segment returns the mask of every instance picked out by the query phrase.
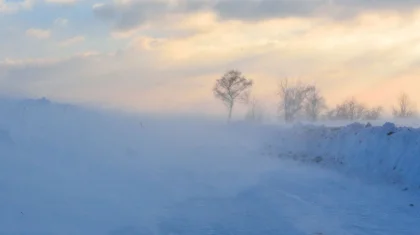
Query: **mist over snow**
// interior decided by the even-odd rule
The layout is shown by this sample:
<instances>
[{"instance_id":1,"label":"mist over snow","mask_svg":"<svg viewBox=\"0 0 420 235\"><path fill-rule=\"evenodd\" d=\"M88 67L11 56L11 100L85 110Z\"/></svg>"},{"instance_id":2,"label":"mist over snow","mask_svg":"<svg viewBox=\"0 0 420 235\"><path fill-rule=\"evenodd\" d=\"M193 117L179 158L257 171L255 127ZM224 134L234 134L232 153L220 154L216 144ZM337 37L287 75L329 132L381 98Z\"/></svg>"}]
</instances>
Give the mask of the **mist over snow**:
<instances>
[{"instance_id":1,"label":"mist over snow","mask_svg":"<svg viewBox=\"0 0 420 235\"><path fill-rule=\"evenodd\" d=\"M224 235L230 234L345 235L349 234L366 235L416 235L420 228L420 163L419 154L420 129L399 127L390 124L374 123L374 127L357 124L339 127L303 124L291 126L272 124L258 124L242 121L228 123L224 120L208 118L126 114L52 102L46 99L34 100L0 99L0 235L75 235L138 235L142 234L189 235L205 234Z\"/></svg>"}]
</instances>

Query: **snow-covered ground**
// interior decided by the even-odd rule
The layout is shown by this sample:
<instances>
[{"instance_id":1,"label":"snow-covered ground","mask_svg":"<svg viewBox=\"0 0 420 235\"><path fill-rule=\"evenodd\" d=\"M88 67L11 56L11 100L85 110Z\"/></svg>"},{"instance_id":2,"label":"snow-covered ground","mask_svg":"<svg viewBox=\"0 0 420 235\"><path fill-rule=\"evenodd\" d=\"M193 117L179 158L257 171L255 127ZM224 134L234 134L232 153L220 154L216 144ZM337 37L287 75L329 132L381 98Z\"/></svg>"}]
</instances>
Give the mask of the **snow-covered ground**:
<instances>
[{"instance_id":1,"label":"snow-covered ground","mask_svg":"<svg viewBox=\"0 0 420 235\"><path fill-rule=\"evenodd\" d=\"M397 184L402 187L407 187L411 189L420 190L420 129L409 127L398 127L392 123L386 123L381 126L364 125L359 123L354 123L349 125L341 127L330 127L320 126L298 125L292 127L284 128L273 139L271 146L274 146L271 152L275 152L279 157L292 158L298 160L315 162L321 165L327 165L348 173L373 180Z\"/></svg>"},{"instance_id":2,"label":"snow-covered ground","mask_svg":"<svg viewBox=\"0 0 420 235\"><path fill-rule=\"evenodd\" d=\"M0 100L0 235L93 235L186 234L190 235L207 234L222 235L226 234L351 235L416 235L420 229L420 197L414 185L419 181L418 168L420 161L416 159L419 149L416 141L420 139L420 131L416 129L397 129L392 126L370 128L354 125L341 129L301 126L285 128L274 125L254 125L243 123L226 124L222 122L192 118L144 116L140 117L89 110L73 106L52 104L46 100L30 101ZM323 161L308 164L293 159L315 159L321 155ZM400 181L388 185L388 180L397 177ZM362 133L362 144L354 132ZM388 170L397 161L397 170ZM388 135L391 128L395 133Z\"/></svg>"}]
</instances>

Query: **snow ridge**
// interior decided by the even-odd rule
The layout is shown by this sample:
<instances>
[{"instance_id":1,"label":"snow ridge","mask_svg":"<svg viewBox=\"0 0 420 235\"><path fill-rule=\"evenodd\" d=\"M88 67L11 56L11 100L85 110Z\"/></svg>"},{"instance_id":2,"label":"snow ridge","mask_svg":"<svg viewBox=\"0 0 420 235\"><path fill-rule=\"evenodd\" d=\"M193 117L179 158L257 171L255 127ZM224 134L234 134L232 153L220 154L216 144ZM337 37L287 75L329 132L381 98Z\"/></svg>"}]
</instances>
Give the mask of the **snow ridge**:
<instances>
[{"instance_id":1,"label":"snow ridge","mask_svg":"<svg viewBox=\"0 0 420 235\"><path fill-rule=\"evenodd\" d=\"M355 123L342 127L332 127L309 125L297 125L282 129L277 146L280 157L290 157L305 161L309 160L325 164L333 164L337 166L342 166L341 169L352 172L356 172L386 180L393 183L398 183L418 187L420 186L420 128L402 127L398 127L394 124L388 122L381 126L364 125L359 123Z\"/></svg>"}]
</instances>

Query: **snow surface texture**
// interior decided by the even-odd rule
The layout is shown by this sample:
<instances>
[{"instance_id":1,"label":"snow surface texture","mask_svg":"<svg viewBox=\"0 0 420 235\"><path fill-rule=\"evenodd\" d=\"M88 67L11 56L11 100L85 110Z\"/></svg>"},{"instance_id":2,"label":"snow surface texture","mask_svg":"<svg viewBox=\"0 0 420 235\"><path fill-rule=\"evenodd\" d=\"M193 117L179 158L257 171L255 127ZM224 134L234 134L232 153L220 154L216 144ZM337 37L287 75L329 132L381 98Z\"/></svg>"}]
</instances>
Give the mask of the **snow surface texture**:
<instances>
[{"instance_id":1,"label":"snow surface texture","mask_svg":"<svg viewBox=\"0 0 420 235\"><path fill-rule=\"evenodd\" d=\"M387 235L416 235L420 229L420 198L411 190L398 190L393 186L368 184L336 171L284 159L267 155L267 144L274 143L270 148L271 153L286 147L301 154L312 150L307 128L297 127L290 129L273 126L258 126L242 123L227 125L216 121L179 118L134 117L89 110L67 105L56 105L46 100L32 101L14 101L0 100L0 235L138 235L142 234L189 235L207 234L222 235L228 234L325 235ZM374 135L388 131L387 127L368 129L349 127L337 132L336 143L353 139L344 135L358 130L371 130ZM331 153L331 158L341 151L338 146L328 146L326 141L324 147L319 147L319 153ZM363 164L374 164L361 157L358 165L354 165L355 169L368 168ZM334 132L326 127L313 132ZM415 175L407 171L407 180ZM302 141L302 132L304 137L309 141Z\"/></svg>"},{"instance_id":2,"label":"snow surface texture","mask_svg":"<svg viewBox=\"0 0 420 235\"><path fill-rule=\"evenodd\" d=\"M279 144L275 146L280 157L290 157L298 160L311 161L325 165L334 165L342 170L352 173L362 174L371 178L378 179L383 179L389 182L401 184L416 190L420 190L420 129L408 127L397 127L391 123L386 123L382 126L363 125L358 123L354 123L343 127L334 127L299 125L290 128L283 128L277 139Z\"/></svg>"}]
</instances>

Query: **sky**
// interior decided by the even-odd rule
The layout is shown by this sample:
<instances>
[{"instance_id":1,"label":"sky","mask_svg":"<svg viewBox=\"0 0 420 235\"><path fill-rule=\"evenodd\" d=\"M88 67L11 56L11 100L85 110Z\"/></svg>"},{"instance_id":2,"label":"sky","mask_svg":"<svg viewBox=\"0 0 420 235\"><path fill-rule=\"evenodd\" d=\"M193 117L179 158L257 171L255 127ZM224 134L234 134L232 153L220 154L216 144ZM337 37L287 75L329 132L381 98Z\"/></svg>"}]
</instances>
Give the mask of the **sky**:
<instances>
[{"instance_id":1,"label":"sky","mask_svg":"<svg viewBox=\"0 0 420 235\"><path fill-rule=\"evenodd\" d=\"M253 96L265 104L266 109L276 110L278 83L285 78L316 84L332 106L352 96L368 105L382 105L388 109L396 102L396 97L402 92L407 92L414 101L420 103L420 0L178 0L115 0L111 1L69 0L0 0L0 94L12 96L43 97L65 102L88 103L136 111L218 114L226 112L225 107L214 98L212 91L215 80L219 78L229 69L238 69L247 77L254 80Z\"/></svg>"}]
</instances>

